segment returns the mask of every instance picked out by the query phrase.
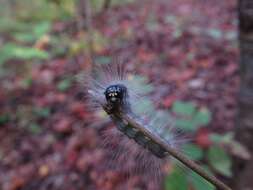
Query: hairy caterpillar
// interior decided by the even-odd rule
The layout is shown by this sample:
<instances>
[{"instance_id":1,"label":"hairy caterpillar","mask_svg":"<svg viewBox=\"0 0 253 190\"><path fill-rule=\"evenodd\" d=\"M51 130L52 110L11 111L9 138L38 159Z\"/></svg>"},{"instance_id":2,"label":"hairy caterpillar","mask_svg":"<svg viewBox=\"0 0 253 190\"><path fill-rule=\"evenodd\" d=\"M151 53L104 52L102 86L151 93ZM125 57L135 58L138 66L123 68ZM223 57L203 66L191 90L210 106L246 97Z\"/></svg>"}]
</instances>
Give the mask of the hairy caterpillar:
<instances>
[{"instance_id":1,"label":"hairy caterpillar","mask_svg":"<svg viewBox=\"0 0 253 190\"><path fill-rule=\"evenodd\" d=\"M229 189L228 187L214 177L209 175L202 169L193 162L187 159L174 148L178 140L172 131L170 126L167 124L172 124L171 120L165 117L160 117L159 111L156 111L151 114L138 113L138 103L145 95L141 89L132 81L128 80L128 79L120 65L113 65L101 69L94 73L95 77L90 77L87 81L88 94L93 103L97 106L104 109L110 116L119 131L130 139L133 139L144 151L147 158L151 154L150 160L156 165L157 160L164 160L167 155L171 154L189 167L205 178L209 180L218 187L222 189ZM143 155L143 150L141 150L139 155ZM152 156L156 157L155 161ZM132 149L132 146L127 148ZM150 109L147 106L146 109ZM178 141L181 141L180 137ZM144 170L145 166L143 166Z\"/></svg>"},{"instance_id":2,"label":"hairy caterpillar","mask_svg":"<svg viewBox=\"0 0 253 190\"><path fill-rule=\"evenodd\" d=\"M115 123L118 129L131 139L134 139L136 143L140 145L144 148L146 148L152 153L159 158L163 158L165 157L167 153L165 149L141 132L131 126L118 118L116 118L112 113L112 116L111 116ZM107 105L108 113L118 112L121 109L123 109L122 113L123 112L127 112L132 114L131 107L131 106L128 99L129 98L127 89L124 85L120 84L115 84L108 87L107 87L104 93L107 101ZM147 128L152 128L148 126L147 126Z\"/></svg>"},{"instance_id":3,"label":"hairy caterpillar","mask_svg":"<svg viewBox=\"0 0 253 190\"><path fill-rule=\"evenodd\" d=\"M166 160L167 152L152 140L126 123L126 122L114 116L113 113L118 112L129 114L153 133L155 133L172 146L178 146L185 139L176 139L178 134L173 132L173 122L170 116L159 111L153 109L149 105L150 103L146 95L152 91L151 86L147 84L145 79L135 75L127 74L126 69L118 63L108 65L99 66L98 65L92 74L86 75L82 83L85 83L85 87L87 90L87 98L90 102L90 107L95 108L95 111L102 109L101 105L106 105L106 109L111 113L110 116L116 127L110 130L106 130L105 135L105 144L112 149L111 152L114 162L113 166L117 165L117 162L125 162L126 158L132 157L138 168L139 169L133 168L129 173L135 172L148 174L149 173L156 173L156 177L152 176L153 180L159 181L161 177L161 167ZM118 146L111 145L114 139L118 142ZM122 168L123 166L119 163L117 167ZM140 108L146 105L144 109Z\"/></svg>"},{"instance_id":4,"label":"hairy caterpillar","mask_svg":"<svg viewBox=\"0 0 253 190\"><path fill-rule=\"evenodd\" d=\"M146 128L150 130L151 132L156 133L168 143L172 145L173 144L172 133L166 136L164 132L168 129L167 123L163 123L155 127L153 126L156 121L160 119L159 116L159 111L152 119L143 117L143 116L137 114L134 109L137 106L136 103L142 97L146 95L142 93L140 89L138 92L137 86L128 81L121 65L117 64L114 65L109 65L113 67L100 68L97 73L97 77L101 77L100 79L96 79L92 78L90 84L88 84L88 91L89 95L93 102L98 103L98 105L106 105L106 108L111 117L119 131L123 132L127 136L131 139L134 139L136 143L147 149L156 156L163 159L166 155L166 151L161 147L153 141L137 130L115 116L113 113L117 113L117 112L130 114L133 117L140 122L144 124Z\"/></svg>"}]
</instances>

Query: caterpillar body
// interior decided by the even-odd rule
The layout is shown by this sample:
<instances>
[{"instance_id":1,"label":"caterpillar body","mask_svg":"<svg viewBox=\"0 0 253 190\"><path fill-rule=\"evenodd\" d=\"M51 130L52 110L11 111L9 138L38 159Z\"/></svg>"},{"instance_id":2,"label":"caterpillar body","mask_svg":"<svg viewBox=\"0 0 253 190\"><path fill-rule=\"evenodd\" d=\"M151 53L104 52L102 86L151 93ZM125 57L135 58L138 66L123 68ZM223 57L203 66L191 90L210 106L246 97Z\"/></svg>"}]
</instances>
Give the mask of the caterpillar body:
<instances>
[{"instance_id":1,"label":"caterpillar body","mask_svg":"<svg viewBox=\"0 0 253 190\"><path fill-rule=\"evenodd\" d=\"M133 139L134 139L136 143L137 143L144 148L146 148L152 153L159 158L164 158L167 154L166 150L158 144L141 132L127 123L118 118L113 115L113 112L121 110L133 114L131 110L131 106L128 100L128 94L127 89L124 85L120 84L115 84L117 85L112 85L106 88L105 92L104 93L106 97L107 102L107 106L110 108L109 113L112 113L111 117L119 131L123 132L128 138Z\"/></svg>"},{"instance_id":2,"label":"caterpillar body","mask_svg":"<svg viewBox=\"0 0 253 190\"><path fill-rule=\"evenodd\" d=\"M89 105L87 106L94 108L94 111L106 110L114 124L115 128L111 128L103 130L103 141L102 145L108 153L107 162L108 169L118 170L130 176L135 175L141 175L150 184L152 183L154 187L149 189L157 189L161 184L163 173L163 165L169 160L165 158L168 154L166 150L152 139L123 119L117 116L117 113L121 113L129 116L142 125L148 130L161 138L167 143L173 146L178 145L178 140L172 132L172 122L171 118L156 110L152 110L149 104L146 100L150 100L148 94L153 91L151 85L143 78L136 75L132 75L131 72L127 73L125 68L117 62L116 64L97 66L92 73L82 75L81 81L80 82L85 85L86 92ZM146 104L148 105L143 109L139 109Z\"/></svg>"},{"instance_id":3,"label":"caterpillar body","mask_svg":"<svg viewBox=\"0 0 253 190\"><path fill-rule=\"evenodd\" d=\"M131 125L124 123L124 121L120 121L119 119L113 118L113 115L112 118L116 124L117 128L127 136L128 138L133 139L134 139L134 141L144 148L148 149L149 151L157 157L159 158L163 158L167 156L167 153L165 149L148 137L146 136L141 132L131 126Z\"/></svg>"}]
</instances>

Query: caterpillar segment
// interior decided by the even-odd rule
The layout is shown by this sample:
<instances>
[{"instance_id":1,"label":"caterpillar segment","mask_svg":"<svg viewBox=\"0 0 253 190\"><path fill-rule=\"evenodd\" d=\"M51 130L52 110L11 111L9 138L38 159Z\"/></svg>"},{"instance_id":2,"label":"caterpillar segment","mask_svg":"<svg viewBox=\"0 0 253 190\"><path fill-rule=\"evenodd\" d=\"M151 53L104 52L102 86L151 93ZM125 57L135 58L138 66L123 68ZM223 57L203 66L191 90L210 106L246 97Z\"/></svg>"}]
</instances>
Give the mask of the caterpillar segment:
<instances>
[{"instance_id":1,"label":"caterpillar segment","mask_svg":"<svg viewBox=\"0 0 253 190\"><path fill-rule=\"evenodd\" d=\"M159 158L163 158L167 156L167 153L165 149L148 137L143 134L143 133L139 131L135 128L130 125L119 119L114 116L111 116L111 117L113 121L116 125L117 129L123 133L130 139L132 139L138 144L144 148L149 150L152 154Z\"/></svg>"}]
</instances>

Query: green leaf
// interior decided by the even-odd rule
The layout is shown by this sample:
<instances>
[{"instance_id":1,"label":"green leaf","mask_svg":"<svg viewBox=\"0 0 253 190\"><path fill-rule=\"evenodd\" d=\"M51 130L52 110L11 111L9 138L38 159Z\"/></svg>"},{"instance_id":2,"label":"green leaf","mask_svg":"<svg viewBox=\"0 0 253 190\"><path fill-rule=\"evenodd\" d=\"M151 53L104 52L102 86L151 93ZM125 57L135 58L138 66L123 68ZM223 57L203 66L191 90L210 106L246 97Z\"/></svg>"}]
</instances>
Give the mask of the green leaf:
<instances>
[{"instance_id":1,"label":"green leaf","mask_svg":"<svg viewBox=\"0 0 253 190\"><path fill-rule=\"evenodd\" d=\"M213 133L215 134L211 134L210 137L211 141L214 143L222 143L223 141L223 136L219 134Z\"/></svg>"},{"instance_id":2,"label":"green leaf","mask_svg":"<svg viewBox=\"0 0 253 190\"><path fill-rule=\"evenodd\" d=\"M6 124L10 119L9 115L7 114L3 114L1 115L0 116L0 125Z\"/></svg>"},{"instance_id":3,"label":"green leaf","mask_svg":"<svg viewBox=\"0 0 253 190\"><path fill-rule=\"evenodd\" d=\"M178 168L175 168L172 173L168 175L165 179L165 189L168 190L187 190L188 188L187 178L186 173L182 171Z\"/></svg>"},{"instance_id":4,"label":"green leaf","mask_svg":"<svg viewBox=\"0 0 253 190\"><path fill-rule=\"evenodd\" d=\"M34 35L37 39L41 37L50 31L51 27L51 26L50 22L45 22L47 21L43 22L42 22L36 25L35 26L33 29L33 33Z\"/></svg>"},{"instance_id":5,"label":"green leaf","mask_svg":"<svg viewBox=\"0 0 253 190\"><path fill-rule=\"evenodd\" d=\"M227 133L222 135L218 134L212 134L211 137L212 142L216 144L220 144L224 145L229 148L230 153L236 156L246 160L250 159L250 154L246 147L245 147L234 139L234 133L230 132Z\"/></svg>"},{"instance_id":6,"label":"green leaf","mask_svg":"<svg viewBox=\"0 0 253 190\"><path fill-rule=\"evenodd\" d=\"M14 36L14 37L17 41L22 42L26 42L24 43L31 42L32 42L36 40L36 38L34 37L35 36L29 33L16 33L12 35Z\"/></svg>"},{"instance_id":7,"label":"green leaf","mask_svg":"<svg viewBox=\"0 0 253 190\"><path fill-rule=\"evenodd\" d=\"M39 134L42 130L40 126L36 123L31 123L28 128L31 133L35 134Z\"/></svg>"},{"instance_id":8,"label":"green leaf","mask_svg":"<svg viewBox=\"0 0 253 190\"><path fill-rule=\"evenodd\" d=\"M27 88L28 88L32 85L33 81L32 78L28 76L28 77L24 79L21 81L22 87Z\"/></svg>"},{"instance_id":9,"label":"green leaf","mask_svg":"<svg viewBox=\"0 0 253 190\"><path fill-rule=\"evenodd\" d=\"M25 47L17 47L19 46L15 47L13 46L11 50L13 54L13 58L14 57L22 59L34 59L32 58L44 59L48 58L48 54L45 52L41 50L33 48Z\"/></svg>"},{"instance_id":10,"label":"green leaf","mask_svg":"<svg viewBox=\"0 0 253 190\"><path fill-rule=\"evenodd\" d=\"M175 102L174 102L172 106L172 110L174 113L186 116L191 116L195 113L196 109L196 105L194 103L190 102L185 102L177 101Z\"/></svg>"},{"instance_id":11,"label":"green leaf","mask_svg":"<svg viewBox=\"0 0 253 190\"><path fill-rule=\"evenodd\" d=\"M70 88L72 84L72 80L69 78L67 78L61 81L57 84L57 89L61 91L65 91L69 89Z\"/></svg>"},{"instance_id":12,"label":"green leaf","mask_svg":"<svg viewBox=\"0 0 253 190\"><path fill-rule=\"evenodd\" d=\"M232 164L231 159L223 149L217 146L213 146L211 147L210 147L207 154L208 158L208 160L210 164L216 171L225 176L230 177L232 176L231 167Z\"/></svg>"},{"instance_id":13,"label":"green leaf","mask_svg":"<svg viewBox=\"0 0 253 190\"><path fill-rule=\"evenodd\" d=\"M190 158L193 160L201 160L203 157L203 151L198 145L190 143L188 143L182 146L182 148L183 152Z\"/></svg>"},{"instance_id":14,"label":"green leaf","mask_svg":"<svg viewBox=\"0 0 253 190\"><path fill-rule=\"evenodd\" d=\"M26 60L33 59L46 59L50 56L49 55L47 52L34 48L30 47L20 46L16 44L10 43L9 43L5 45L4 46L0 52L0 64L7 60L15 58L16 59Z\"/></svg>"},{"instance_id":15,"label":"green leaf","mask_svg":"<svg viewBox=\"0 0 253 190\"><path fill-rule=\"evenodd\" d=\"M216 188L209 182L195 172L191 171L189 175L190 175L189 179L195 190L215 190Z\"/></svg>"},{"instance_id":16,"label":"green leaf","mask_svg":"<svg viewBox=\"0 0 253 190\"><path fill-rule=\"evenodd\" d=\"M19 20L18 22L17 20L6 17L4 18L0 18L0 32L11 32L18 31L22 32L20 31L25 31L30 27L30 23L24 22Z\"/></svg>"},{"instance_id":17,"label":"green leaf","mask_svg":"<svg viewBox=\"0 0 253 190\"><path fill-rule=\"evenodd\" d=\"M194 115L193 120L194 121L196 125L201 125L201 126L209 124L211 120L211 112L206 108L200 108L202 109L198 109L200 110Z\"/></svg>"},{"instance_id":18,"label":"green leaf","mask_svg":"<svg viewBox=\"0 0 253 190\"><path fill-rule=\"evenodd\" d=\"M230 133L222 134L223 135L215 133L211 134L211 136L210 136L213 143L219 143L217 144L222 143L226 143L224 144L228 143L232 143L234 135L233 133L229 132Z\"/></svg>"},{"instance_id":19,"label":"green leaf","mask_svg":"<svg viewBox=\"0 0 253 190\"><path fill-rule=\"evenodd\" d=\"M42 118L47 118L50 114L51 110L50 112L50 108L35 108L34 111L36 115Z\"/></svg>"},{"instance_id":20,"label":"green leaf","mask_svg":"<svg viewBox=\"0 0 253 190\"><path fill-rule=\"evenodd\" d=\"M32 22L23 23L19 20L13 20L10 19L6 20L0 20L0 26L3 25L7 30L4 32L11 32L12 35L15 39L16 40L20 42L29 43L33 42L39 39L44 35L49 32L50 32L51 26L50 22L46 21L40 22L35 24ZM8 25L8 26L5 25L9 24ZM7 22L6 24L4 23Z\"/></svg>"},{"instance_id":21,"label":"green leaf","mask_svg":"<svg viewBox=\"0 0 253 190\"><path fill-rule=\"evenodd\" d=\"M182 119L177 118L175 122L176 127L183 130L187 132L191 132L197 130L198 126L196 125L195 124L192 120Z\"/></svg>"},{"instance_id":22,"label":"green leaf","mask_svg":"<svg viewBox=\"0 0 253 190\"><path fill-rule=\"evenodd\" d=\"M250 160L251 156L249 150L244 146L238 142L237 143L234 139L229 145L230 145L230 150L231 148L230 152L234 155L235 155L240 158L247 160Z\"/></svg>"}]
</instances>

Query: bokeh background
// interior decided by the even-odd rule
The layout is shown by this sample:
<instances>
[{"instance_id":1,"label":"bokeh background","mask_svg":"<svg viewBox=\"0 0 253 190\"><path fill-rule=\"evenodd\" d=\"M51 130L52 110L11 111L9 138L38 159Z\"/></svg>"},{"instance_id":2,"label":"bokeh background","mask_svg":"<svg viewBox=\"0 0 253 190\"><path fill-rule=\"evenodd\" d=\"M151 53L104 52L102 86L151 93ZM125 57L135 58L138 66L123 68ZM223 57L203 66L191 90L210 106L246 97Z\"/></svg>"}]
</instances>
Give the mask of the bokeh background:
<instances>
[{"instance_id":1,"label":"bokeh background","mask_svg":"<svg viewBox=\"0 0 253 190\"><path fill-rule=\"evenodd\" d=\"M59 190L77 190L152 189L150 183L140 175L131 175L126 178L124 172L106 169L106 149L101 147L103 140L102 130L113 125L103 114L97 115L87 107L84 87L75 80L77 75L92 68L95 64L104 65L111 63L116 55L126 63L128 70L135 72L140 80L152 82L151 86L154 90L151 94L155 107L176 115L176 127L193 134L193 140L183 146L188 156L204 165L211 172L227 183L232 179L232 156L248 157L247 151L235 140L233 132L237 107L236 95L239 88L237 26L237 0L211 0L152 0L139 1L131 0L35 0L1 0L0 13L0 181L0 189L5 190ZM199 190L215 188L203 186L196 181L189 180L188 172L179 172L171 164L163 169L164 176L160 186L156 189L173 190L195 189Z\"/></svg>"}]
</instances>

